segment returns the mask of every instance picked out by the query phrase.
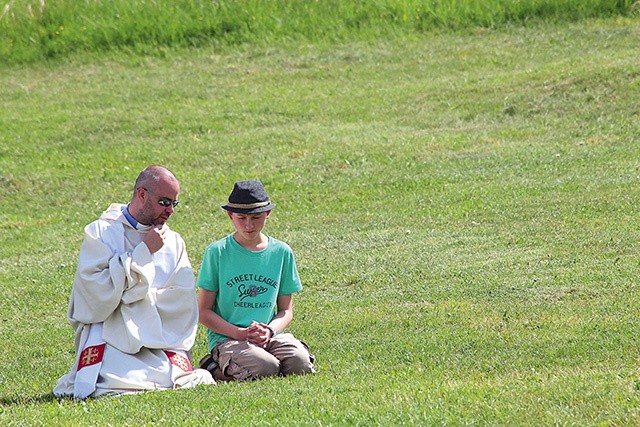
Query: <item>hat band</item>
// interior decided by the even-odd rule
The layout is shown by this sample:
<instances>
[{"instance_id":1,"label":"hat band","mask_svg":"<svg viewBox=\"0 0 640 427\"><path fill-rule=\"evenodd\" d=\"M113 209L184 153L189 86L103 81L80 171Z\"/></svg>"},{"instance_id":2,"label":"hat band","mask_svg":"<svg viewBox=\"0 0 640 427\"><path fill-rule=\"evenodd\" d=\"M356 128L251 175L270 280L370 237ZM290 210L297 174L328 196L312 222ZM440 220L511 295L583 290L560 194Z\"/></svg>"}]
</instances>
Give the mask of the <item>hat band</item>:
<instances>
[{"instance_id":1,"label":"hat band","mask_svg":"<svg viewBox=\"0 0 640 427\"><path fill-rule=\"evenodd\" d=\"M264 202L260 202L249 204L245 204L227 203L227 207L241 209L251 209L265 206L269 205L270 201L268 200Z\"/></svg>"}]
</instances>

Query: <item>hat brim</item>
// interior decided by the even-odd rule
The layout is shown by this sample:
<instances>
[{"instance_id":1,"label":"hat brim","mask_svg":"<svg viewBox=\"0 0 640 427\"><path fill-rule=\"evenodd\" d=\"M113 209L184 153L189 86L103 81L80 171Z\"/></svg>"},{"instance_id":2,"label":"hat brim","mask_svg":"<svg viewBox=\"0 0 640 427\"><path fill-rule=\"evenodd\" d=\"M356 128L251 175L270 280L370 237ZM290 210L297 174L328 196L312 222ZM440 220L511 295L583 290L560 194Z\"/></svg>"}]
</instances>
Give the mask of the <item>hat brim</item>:
<instances>
[{"instance_id":1,"label":"hat brim","mask_svg":"<svg viewBox=\"0 0 640 427\"><path fill-rule=\"evenodd\" d=\"M229 212L249 214L266 212L271 210L277 206L273 203L269 203L268 205L249 209L245 209L234 207L230 207L227 205L222 205L221 208Z\"/></svg>"}]
</instances>

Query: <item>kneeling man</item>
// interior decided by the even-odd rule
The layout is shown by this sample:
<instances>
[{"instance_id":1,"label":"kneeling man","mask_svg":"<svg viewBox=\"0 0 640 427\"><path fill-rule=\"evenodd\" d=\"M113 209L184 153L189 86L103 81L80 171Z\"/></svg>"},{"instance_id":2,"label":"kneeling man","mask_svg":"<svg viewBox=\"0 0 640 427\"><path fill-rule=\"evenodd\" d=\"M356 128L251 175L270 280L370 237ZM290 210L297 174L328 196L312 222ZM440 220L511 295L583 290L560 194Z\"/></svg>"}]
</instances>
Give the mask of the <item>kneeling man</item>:
<instances>
[{"instance_id":1,"label":"kneeling man","mask_svg":"<svg viewBox=\"0 0 640 427\"><path fill-rule=\"evenodd\" d=\"M75 332L76 360L69 373L61 377L54 389L55 396L72 396L79 399L107 394L121 394L145 391L192 387L199 384L216 384L207 370L192 368L189 358L195 340L198 317L194 277L183 239L166 225L178 202L179 182L170 171L160 166L149 166L141 172L136 181L132 198L128 205L112 204L97 220L86 226L68 310L68 319Z\"/></svg>"}]
</instances>

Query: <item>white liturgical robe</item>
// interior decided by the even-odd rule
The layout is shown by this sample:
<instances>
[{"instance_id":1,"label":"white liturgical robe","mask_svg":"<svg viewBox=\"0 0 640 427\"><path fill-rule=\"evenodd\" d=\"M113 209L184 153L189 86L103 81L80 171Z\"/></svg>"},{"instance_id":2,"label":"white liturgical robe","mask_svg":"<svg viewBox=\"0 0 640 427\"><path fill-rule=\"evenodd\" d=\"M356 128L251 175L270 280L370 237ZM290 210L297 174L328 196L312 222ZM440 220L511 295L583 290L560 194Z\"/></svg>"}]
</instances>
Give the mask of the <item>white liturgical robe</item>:
<instances>
[{"instance_id":1,"label":"white liturgical robe","mask_svg":"<svg viewBox=\"0 0 640 427\"><path fill-rule=\"evenodd\" d=\"M122 212L124 205L113 204L98 219L85 227L85 237L81 248L67 316L75 334L76 360L69 373L60 378L54 390L54 395L81 398L106 394L134 393L146 390L167 389L215 383L209 373L202 369L193 369L189 362L190 351L195 340L198 317L194 276L187 254L183 239L166 226L164 246L152 255L143 241L150 227L138 224L136 228L130 224Z\"/></svg>"}]
</instances>

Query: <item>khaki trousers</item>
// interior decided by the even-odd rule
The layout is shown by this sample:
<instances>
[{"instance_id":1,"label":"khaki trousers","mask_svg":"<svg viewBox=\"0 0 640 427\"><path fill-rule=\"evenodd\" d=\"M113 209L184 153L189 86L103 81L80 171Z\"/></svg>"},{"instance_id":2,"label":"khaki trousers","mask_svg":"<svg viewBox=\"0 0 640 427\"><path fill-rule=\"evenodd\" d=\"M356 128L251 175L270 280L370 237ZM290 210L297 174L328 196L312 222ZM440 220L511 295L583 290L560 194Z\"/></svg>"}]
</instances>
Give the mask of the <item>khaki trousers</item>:
<instances>
[{"instance_id":1,"label":"khaki trousers","mask_svg":"<svg viewBox=\"0 0 640 427\"><path fill-rule=\"evenodd\" d=\"M303 374L315 372L313 364L314 358L305 344L297 339L291 333L280 333L273 337L265 349L247 341L240 341L231 339L219 342L213 349L211 353L213 359L218 365L212 374L216 380L247 380L279 375Z\"/></svg>"}]
</instances>

